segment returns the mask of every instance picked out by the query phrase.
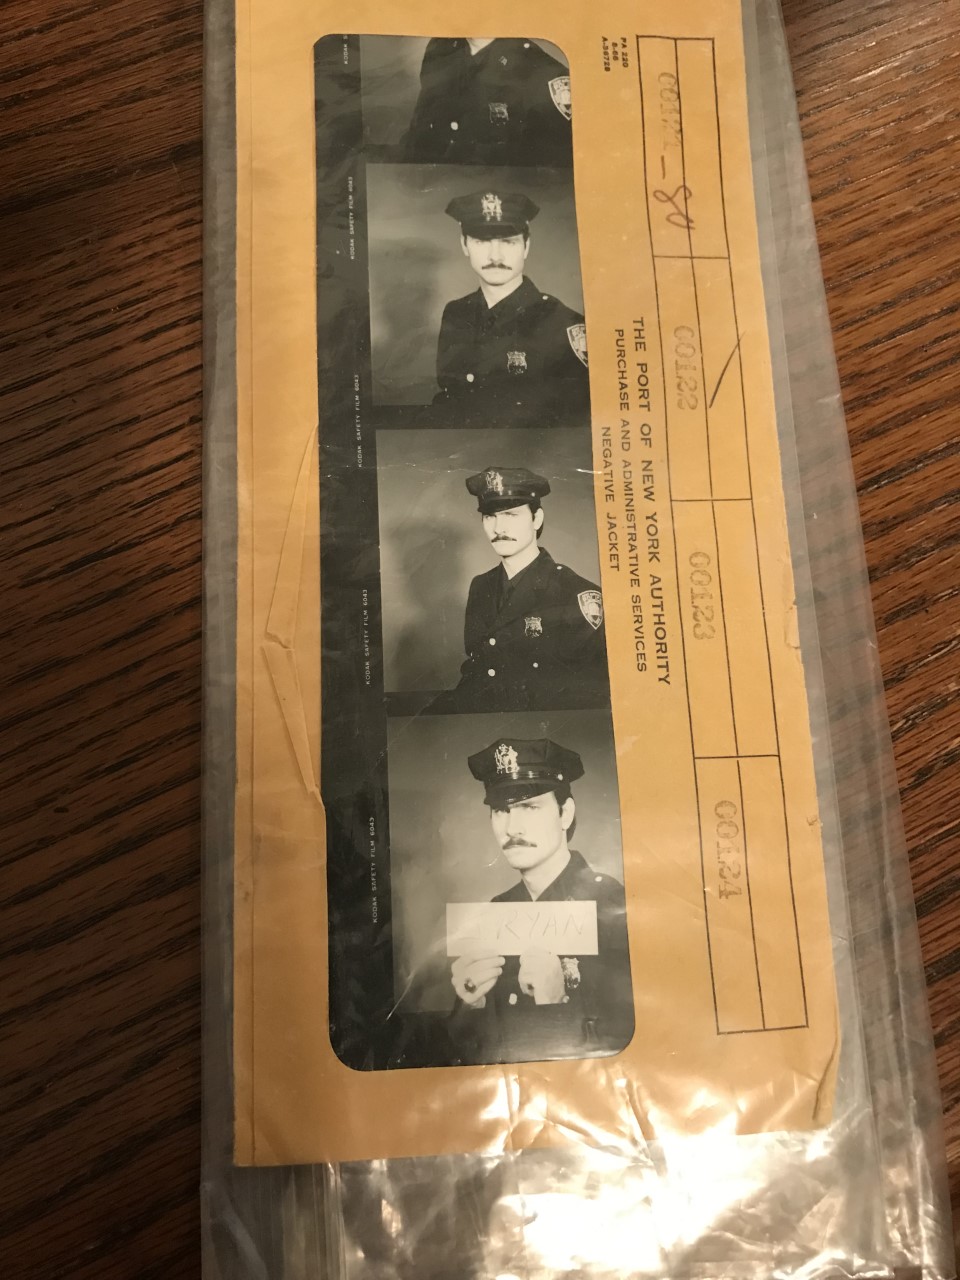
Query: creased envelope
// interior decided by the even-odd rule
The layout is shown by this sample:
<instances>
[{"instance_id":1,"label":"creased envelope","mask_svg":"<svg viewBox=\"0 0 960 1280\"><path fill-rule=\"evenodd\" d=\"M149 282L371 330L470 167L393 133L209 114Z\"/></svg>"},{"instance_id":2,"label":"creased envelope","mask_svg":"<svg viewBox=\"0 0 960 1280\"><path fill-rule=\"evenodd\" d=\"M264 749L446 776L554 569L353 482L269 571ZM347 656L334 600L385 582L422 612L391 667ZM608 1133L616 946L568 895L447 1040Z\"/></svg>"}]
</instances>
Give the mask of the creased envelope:
<instances>
[{"instance_id":1,"label":"creased envelope","mask_svg":"<svg viewBox=\"0 0 960 1280\"><path fill-rule=\"evenodd\" d=\"M259 0L237 9L238 564L234 957L235 1158L241 1164L317 1163L596 1142L626 1153L643 1153L647 1139L678 1134L812 1128L829 1117L838 1052L833 961L805 690L794 637L793 598L753 192L739 0L651 1L634 15L613 4L555 6L547 0L486 0L482 27L508 37L547 39L569 55L577 219L588 336L597 514L619 784L629 947L637 1032L616 1057L446 1068L351 1070L335 1056L328 1031L327 843L320 789L320 621L314 44L332 31L465 38L477 14L426 0L391 8L375 0ZM747 875L744 829L759 841Z\"/></svg>"}]
</instances>

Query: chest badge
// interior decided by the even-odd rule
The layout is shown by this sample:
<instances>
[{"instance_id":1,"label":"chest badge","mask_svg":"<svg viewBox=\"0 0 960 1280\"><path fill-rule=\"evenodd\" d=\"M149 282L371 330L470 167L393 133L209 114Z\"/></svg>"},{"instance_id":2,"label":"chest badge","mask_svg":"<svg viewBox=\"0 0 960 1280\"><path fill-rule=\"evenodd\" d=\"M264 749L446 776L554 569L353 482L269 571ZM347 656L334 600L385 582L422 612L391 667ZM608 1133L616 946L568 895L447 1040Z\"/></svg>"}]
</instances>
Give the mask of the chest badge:
<instances>
[{"instance_id":1,"label":"chest badge","mask_svg":"<svg viewBox=\"0 0 960 1280\"><path fill-rule=\"evenodd\" d=\"M582 614L585 619L594 630L598 630L602 624L604 616L602 598L600 590L588 590L578 594L577 600Z\"/></svg>"},{"instance_id":2,"label":"chest badge","mask_svg":"<svg viewBox=\"0 0 960 1280\"><path fill-rule=\"evenodd\" d=\"M569 121L572 117L571 93L569 76L561 76L553 79L548 82L551 98L558 111Z\"/></svg>"},{"instance_id":3,"label":"chest badge","mask_svg":"<svg viewBox=\"0 0 960 1280\"><path fill-rule=\"evenodd\" d=\"M521 374L527 372L527 361L526 352L520 351L507 351L507 371L512 374Z\"/></svg>"},{"instance_id":4,"label":"chest badge","mask_svg":"<svg viewBox=\"0 0 960 1280\"><path fill-rule=\"evenodd\" d=\"M539 637L543 635L542 620L540 617L533 616L525 617L525 637Z\"/></svg>"},{"instance_id":5,"label":"chest badge","mask_svg":"<svg viewBox=\"0 0 960 1280\"><path fill-rule=\"evenodd\" d=\"M588 366L588 356L585 324L581 323L567 327L566 331L571 349L584 366Z\"/></svg>"},{"instance_id":6,"label":"chest badge","mask_svg":"<svg viewBox=\"0 0 960 1280\"><path fill-rule=\"evenodd\" d=\"M494 125L504 125L509 123L509 112L507 103L501 102L491 102L488 104L489 110L490 123Z\"/></svg>"}]
</instances>

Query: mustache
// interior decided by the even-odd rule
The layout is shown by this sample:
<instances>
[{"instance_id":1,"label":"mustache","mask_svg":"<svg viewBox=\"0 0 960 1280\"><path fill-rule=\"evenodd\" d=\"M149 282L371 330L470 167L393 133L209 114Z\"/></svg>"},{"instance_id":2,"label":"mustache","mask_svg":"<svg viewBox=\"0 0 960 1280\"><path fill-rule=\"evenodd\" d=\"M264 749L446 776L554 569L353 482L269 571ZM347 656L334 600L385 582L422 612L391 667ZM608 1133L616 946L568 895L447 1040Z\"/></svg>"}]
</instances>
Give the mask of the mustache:
<instances>
[{"instance_id":1,"label":"mustache","mask_svg":"<svg viewBox=\"0 0 960 1280\"><path fill-rule=\"evenodd\" d=\"M520 837L511 837L502 848L506 851L516 848L536 848L535 842L529 842Z\"/></svg>"},{"instance_id":2,"label":"mustache","mask_svg":"<svg viewBox=\"0 0 960 1280\"><path fill-rule=\"evenodd\" d=\"M485 271L491 269L502 269L506 270L510 268L505 263L499 262L490 262L483 265L481 269Z\"/></svg>"},{"instance_id":3,"label":"mustache","mask_svg":"<svg viewBox=\"0 0 960 1280\"><path fill-rule=\"evenodd\" d=\"M517 541L510 536L504 535L497 535L491 540L495 543L500 542L512 542Z\"/></svg>"}]
</instances>

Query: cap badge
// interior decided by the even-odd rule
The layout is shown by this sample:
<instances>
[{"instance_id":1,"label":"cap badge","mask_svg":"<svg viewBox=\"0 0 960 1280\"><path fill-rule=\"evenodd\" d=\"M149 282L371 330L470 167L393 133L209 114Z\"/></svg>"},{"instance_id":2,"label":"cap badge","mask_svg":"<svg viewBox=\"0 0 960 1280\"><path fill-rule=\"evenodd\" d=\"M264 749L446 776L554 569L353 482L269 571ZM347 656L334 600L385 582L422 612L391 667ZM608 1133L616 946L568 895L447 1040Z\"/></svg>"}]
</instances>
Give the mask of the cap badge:
<instances>
[{"instance_id":1,"label":"cap badge","mask_svg":"<svg viewBox=\"0 0 960 1280\"><path fill-rule=\"evenodd\" d=\"M502 495L504 491L504 485L503 476L498 472L494 470L488 470L484 477L486 485L488 491L498 495Z\"/></svg>"},{"instance_id":2,"label":"cap badge","mask_svg":"<svg viewBox=\"0 0 960 1280\"><path fill-rule=\"evenodd\" d=\"M542 621L541 617L531 616L525 618L525 637L539 637L543 634L542 625Z\"/></svg>"},{"instance_id":3,"label":"cap badge","mask_svg":"<svg viewBox=\"0 0 960 1280\"><path fill-rule=\"evenodd\" d=\"M598 630L602 624L604 616L602 598L600 590L588 590L578 594L578 603L584 618L594 630Z\"/></svg>"},{"instance_id":4,"label":"cap badge","mask_svg":"<svg viewBox=\"0 0 960 1280\"><path fill-rule=\"evenodd\" d=\"M496 195L492 193L487 193L481 197L481 214L486 222L498 222L502 221L502 203L500 198Z\"/></svg>"},{"instance_id":5,"label":"cap badge","mask_svg":"<svg viewBox=\"0 0 960 1280\"><path fill-rule=\"evenodd\" d=\"M520 351L508 351L507 356L507 369L509 373L517 374L527 372L527 363L526 352Z\"/></svg>"},{"instance_id":6,"label":"cap badge","mask_svg":"<svg viewBox=\"0 0 960 1280\"><path fill-rule=\"evenodd\" d=\"M569 121L572 117L570 76L561 76L553 79L548 82L552 101L559 112Z\"/></svg>"},{"instance_id":7,"label":"cap badge","mask_svg":"<svg viewBox=\"0 0 960 1280\"><path fill-rule=\"evenodd\" d=\"M518 771L518 754L514 748L505 743L501 743L495 750L495 763L498 774L516 775Z\"/></svg>"},{"instance_id":8,"label":"cap badge","mask_svg":"<svg viewBox=\"0 0 960 1280\"><path fill-rule=\"evenodd\" d=\"M568 341L574 353L584 366L588 366L588 357L585 325L581 323L567 327Z\"/></svg>"},{"instance_id":9,"label":"cap badge","mask_svg":"<svg viewBox=\"0 0 960 1280\"><path fill-rule=\"evenodd\" d=\"M489 109L490 123L496 125L500 125L509 123L509 117L508 104L501 102L490 102L488 105Z\"/></svg>"}]
</instances>

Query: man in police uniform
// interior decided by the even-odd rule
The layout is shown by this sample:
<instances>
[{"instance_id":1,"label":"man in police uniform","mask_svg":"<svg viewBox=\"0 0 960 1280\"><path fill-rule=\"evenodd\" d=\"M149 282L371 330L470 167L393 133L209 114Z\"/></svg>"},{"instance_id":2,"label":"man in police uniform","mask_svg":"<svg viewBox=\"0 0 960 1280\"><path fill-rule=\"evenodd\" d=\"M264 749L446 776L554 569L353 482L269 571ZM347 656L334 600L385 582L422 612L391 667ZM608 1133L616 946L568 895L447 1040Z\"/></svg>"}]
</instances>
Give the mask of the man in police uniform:
<instances>
[{"instance_id":1,"label":"man in police uniform","mask_svg":"<svg viewBox=\"0 0 960 1280\"><path fill-rule=\"evenodd\" d=\"M460 39L438 38L428 41L420 73L420 93L403 146L404 160L423 163L488 164L566 167L572 165L570 80L567 68L529 39Z\"/></svg>"},{"instance_id":2,"label":"man in police uniform","mask_svg":"<svg viewBox=\"0 0 960 1280\"><path fill-rule=\"evenodd\" d=\"M534 949L512 957L479 950L458 956L451 964L451 980L457 999L451 1026L453 1039L464 1060L504 1063L560 1057L595 1056L620 1052L633 1034L633 1010L623 885L610 876L596 872L570 844L576 825L576 808L570 786L585 774L579 754L548 739L526 740L505 736L468 759L469 772L483 784L494 837L507 863L520 874L518 882L492 901L511 903L587 901L596 903L598 954L564 956Z\"/></svg>"},{"instance_id":3,"label":"man in police uniform","mask_svg":"<svg viewBox=\"0 0 960 1280\"><path fill-rule=\"evenodd\" d=\"M529 710L608 706L609 690L602 595L598 586L557 562L537 543L544 524L543 498L551 491L548 480L525 469L490 467L466 480L467 491L476 498L484 532L501 563L471 580L466 607L464 631L465 658L458 686L448 696L449 708L464 711Z\"/></svg>"},{"instance_id":4,"label":"man in police uniform","mask_svg":"<svg viewBox=\"0 0 960 1280\"><path fill-rule=\"evenodd\" d=\"M462 251L479 281L478 290L448 303L443 312L438 342L437 375L440 389L434 401L451 409L451 426L478 419L484 426L573 425L590 420L585 318L551 295L542 293L524 272L531 242L529 224L540 209L527 195L502 191L482 191L453 199L444 211L459 223Z\"/></svg>"}]
</instances>

